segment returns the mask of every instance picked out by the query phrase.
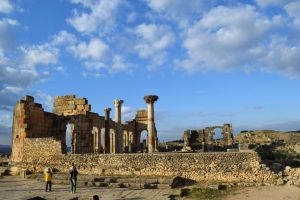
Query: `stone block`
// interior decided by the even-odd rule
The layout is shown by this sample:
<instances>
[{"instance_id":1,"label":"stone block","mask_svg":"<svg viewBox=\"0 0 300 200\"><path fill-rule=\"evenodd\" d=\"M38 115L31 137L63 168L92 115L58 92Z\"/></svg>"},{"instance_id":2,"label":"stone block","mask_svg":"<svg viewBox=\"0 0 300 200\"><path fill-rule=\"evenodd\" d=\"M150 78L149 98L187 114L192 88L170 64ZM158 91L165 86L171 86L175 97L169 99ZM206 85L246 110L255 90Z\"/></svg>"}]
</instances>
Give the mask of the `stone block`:
<instances>
[{"instance_id":1,"label":"stone block","mask_svg":"<svg viewBox=\"0 0 300 200\"><path fill-rule=\"evenodd\" d=\"M85 105L84 108L85 111L90 111L91 109L91 105Z\"/></svg>"},{"instance_id":2,"label":"stone block","mask_svg":"<svg viewBox=\"0 0 300 200\"><path fill-rule=\"evenodd\" d=\"M98 182L104 182L105 180L105 178L103 177L98 177L93 179L95 180L93 181Z\"/></svg>"},{"instance_id":3,"label":"stone block","mask_svg":"<svg viewBox=\"0 0 300 200\"><path fill-rule=\"evenodd\" d=\"M83 111L85 108L85 106L83 105L76 105L76 110L78 110Z\"/></svg>"},{"instance_id":4,"label":"stone block","mask_svg":"<svg viewBox=\"0 0 300 200\"><path fill-rule=\"evenodd\" d=\"M73 104L74 105L70 104L72 105L61 106L57 106L55 107L55 111L65 111L74 110L75 109L75 105Z\"/></svg>"},{"instance_id":5,"label":"stone block","mask_svg":"<svg viewBox=\"0 0 300 200\"><path fill-rule=\"evenodd\" d=\"M120 188L120 183L110 183L109 186L109 188Z\"/></svg>"},{"instance_id":6,"label":"stone block","mask_svg":"<svg viewBox=\"0 0 300 200\"><path fill-rule=\"evenodd\" d=\"M77 95L67 95L63 96L57 96L56 95L55 100L59 99L68 100L72 100L77 97L75 96Z\"/></svg>"},{"instance_id":7,"label":"stone block","mask_svg":"<svg viewBox=\"0 0 300 200\"><path fill-rule=\"evenodd\" d=\"M87 99L83 98L81 99L75 99L74 101L76 105L83 105L87 104Z\"/></svg>"},{"instance_id":8,"label":"stone block","mask_svg":"<svg viewBox=\"0 0 300 200\"><path fill-rule=\"evenodd\" d=\"M217 190L219 190L219 184L216 184L212 185L208 185L207 188Z\"/></svg>"},{"instance_id":9,"label":"stone block","mask_svg":"<svg viewBox=\"0 0 300 200\"><path fill-rule=\"evenodd\" d=\"M57 107L64 106L75 105L75 103L72 99L71 101L65 100L58 100L60 101L55 101L54 104L55 109Z\"/></svg>"}]
</instances>

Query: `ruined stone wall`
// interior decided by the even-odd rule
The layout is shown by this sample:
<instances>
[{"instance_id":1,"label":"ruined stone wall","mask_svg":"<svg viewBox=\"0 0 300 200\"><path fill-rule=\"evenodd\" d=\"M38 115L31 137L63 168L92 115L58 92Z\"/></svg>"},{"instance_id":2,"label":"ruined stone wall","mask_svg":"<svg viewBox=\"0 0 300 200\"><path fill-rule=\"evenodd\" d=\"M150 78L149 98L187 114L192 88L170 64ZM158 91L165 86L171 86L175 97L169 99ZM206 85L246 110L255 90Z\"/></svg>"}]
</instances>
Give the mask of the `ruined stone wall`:
<instances>
[{"instance_id":1,"label":"ruined stone wall","mask_svg":"<svg viewBox=\"0 0 300 200\"><path fill-rule=\"evenodd\" d=\"M64 96L59 96L55 97L54 106L54 113L58 115L62 115L66 116L70 115L87 114L85 113L91 110L91 106L88 103L87 99L85 98L76 98L76 96L74 95L68 95Z\"/></svg>"},{"instance_id":2,"label":"ruined stone wall","mask_svg":"<svg viewBox=\"0 0 300 200\"><path fill-rule=\"evenodd\" d=\"M25 141L28 138L47 138L51 137L61 144L50 142L47 148L56 150L58 154L66 154L68 149L67 146L66 134L70 134L70 139L71 153L79 154L90 153L122 153L127 146L127 152L135 152L139 143L139 135L141 130L147 130L147 110L140 110L137 115L137 119L134 119L126 124L121 125L121 114L119 106L118 108L119 116L115 122L109 118L109 111L104 115L108 117L103 117L96 113L90 112L91 108L86 98L78 98L74 95L68 95L64 96L59 96L55 97L53 113L45 112L41 104L35 103L33 97L27 96L22 100L18 101L14 110L12 138L12 161L17 162L27 159L28 154L24 151L31 150L32 154L39 155L38 148L33 147L32 144ZM126 144L123 141L124 133L127 135ZM155 130L151 131L156 134L155 122L152 122ZM71 129L67 132L67 127ZM124 132L122 130L124 127ZM36 149L36 151L31 149Z\"/></svg>"},{"instance_id":3,"label":"ruined stone wall","mask_svg":"<svg viewBox=\"0 0 300 200\"><path fill-rule=\"evenodd\" d=\"M45 157L28 157L28 164L24 163L19 165L32 171L34 165L36 170L43 170L45 166L50 166L62 171L67 171L73 162L78 168L80 174L116 175L160 176L181 176L198 181L237 182L269 182L273 180L274 176L271 172L260 164L260 157L255 153L233 153L171 153L149 154L127 154L105 155L61 155Z\"/></svg>"},{"instance_id":4,"label":"ruined stone wall","mask_svg":"<svg viewBox=\"0 0 300 200\"><path fill-rule=\"evenodd\" d=\"M15 107L14 112L14 117L12 133L12 159L16 161L23 159L24 142L25 138L40 138L51 137L51 136L55 137L59 137L59 133L61 128L61 122L59 116L48 112L44 112L42 105L34 102L34 98L30 96L25 96L25 98L19 101Z\"/></svg>"},{"instance_id":5,"label":"ruined stone wall","mask_svg":"<svg viewBox=\"0 0 300 200\"><path fill-rule=\"evenodd\" d=\"M54 137L51 137L47 138L25 138L24 143L24 147L23 151L24 159L25 163L29 159L35 158L35 160L39 159L43 159L50 156L58 155L62 154L62 150L61 141L59 141L53 138ZM33 151L35 155L34 157L33 156L32 158Z\"/></svg>"}]
</instances>

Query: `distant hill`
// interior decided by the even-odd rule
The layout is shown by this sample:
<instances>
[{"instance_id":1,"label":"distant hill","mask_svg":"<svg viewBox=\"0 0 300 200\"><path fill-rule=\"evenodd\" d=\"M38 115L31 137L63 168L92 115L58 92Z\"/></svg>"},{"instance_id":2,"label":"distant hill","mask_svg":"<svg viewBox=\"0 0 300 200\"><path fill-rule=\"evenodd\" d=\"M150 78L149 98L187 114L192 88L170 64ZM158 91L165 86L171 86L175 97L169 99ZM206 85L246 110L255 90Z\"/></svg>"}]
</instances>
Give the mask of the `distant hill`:
<instances>
[{"instance_id":1,"label":"distant hill","mask_svg":"<svg viewBox=\"0 0 300 200\"><path fill-rule=\"evenodd\" d=\"M7 154L11 153L11 146L9 145L1 145L0 143L0 154Z\"/></svg>"},{"instance_id":2,"label":"distant hill","mask_svg":"<svg viewBox=\"0 0 300 200\"><path fill-rule=\"evenodd\" d=\"M242 143L267 143L278 140L281 140L289 144L295 144L299 142L300 142L300 132L296 131L280 132L281 131L267 130L257 130L253 131L241 131L241 133L235 136L235 141Z\"/></svg>"}]
</instances>

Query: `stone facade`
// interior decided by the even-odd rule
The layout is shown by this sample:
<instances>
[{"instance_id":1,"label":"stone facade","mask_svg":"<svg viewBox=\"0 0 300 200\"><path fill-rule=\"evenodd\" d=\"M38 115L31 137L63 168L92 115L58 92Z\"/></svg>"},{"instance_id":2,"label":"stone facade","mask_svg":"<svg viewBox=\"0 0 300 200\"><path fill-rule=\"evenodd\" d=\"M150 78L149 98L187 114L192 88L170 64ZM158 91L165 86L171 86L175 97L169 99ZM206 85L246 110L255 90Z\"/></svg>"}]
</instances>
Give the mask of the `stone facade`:
<instances>
[{"instance_id":1,"label":"stone facade","mask_svg":"<svg viewBox=\"0 0 300 200\"><path fill-rule=\"evenodd\" d=\"M116 121L110 120L110 108L106 108L104 117L96 113L91 112L91 106L86 98L78 98L74 95L68 95L55 97L53 113L43 111L42 105L34 102L34 98L30 96L26 96L23 100L18 101L14 109L14 113L12 135L12 161L27 161L26 151L31 151L32 154L48 154L48 150L55 152L55 154L63 154L67 153L66 137L67 125L70 125L71 153L115 153L130 152L136 152L140 150L140 137L141 131L146 130L151 136L151 141L149 138L149 149L156 149L153 140L157 141L157 136L154 118L153 102L146 101L149 111L138 111L135 119L124 124L121 123L121 105L124 100L114 100ZM40 147L36 148L33 138L39 141ZM148 113L151 113L151 120L149 120ZM152 97L146 96L145 99ZM122 140L126 137L126 141Z\"/></svg>"},{"instance_id":2,"label":"stone facade","mask_svg":"<svg viewBox=\"0 0 300 200\"><path fill-rule=\"evenodd\" d=\"M193 130L185 130L183 134L184 145L182 150L185 151L197 150L204 151L225 150L232 147L233 143L233 129L231 124L225 124L222 126L218 126L206 127L205 129ZM223 138L220 140L214 140L213 137L215 133L214 130L218 128L220 128L222 131Z\"/></svg>"},{"instance_id":3,"label":"stone facade","mask_svg":"<svg viewBox=\"0 0 300 200\"><path fill-rule=\"evenodd\" d=\"M214 182L271 182L275 180L277 176L261 164L260 157L255 153L240 153L242 152L230 153L222 152L220 153L181 153L137 154L92 154L80 155L76 154L66 155L62 154L58 155L51 155L42 157L30 154L27 155L27 162L20 163L16 164L21 168L27 169L31 171L42 171L46 166L50 166L61 172L67 172L72 162L76 165L80 174L110 175L121 176L119 175L134 176L180 176L197 181Z\"/></svg>"}]
</instances>

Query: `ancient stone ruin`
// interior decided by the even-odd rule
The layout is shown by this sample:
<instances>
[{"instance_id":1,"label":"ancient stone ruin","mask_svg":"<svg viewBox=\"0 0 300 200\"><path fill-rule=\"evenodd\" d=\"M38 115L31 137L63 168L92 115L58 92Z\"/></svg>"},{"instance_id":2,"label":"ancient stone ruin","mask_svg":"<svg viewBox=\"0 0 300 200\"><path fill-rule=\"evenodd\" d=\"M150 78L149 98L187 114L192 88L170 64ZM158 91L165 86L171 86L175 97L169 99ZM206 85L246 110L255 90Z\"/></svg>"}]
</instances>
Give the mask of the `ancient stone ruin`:
<instances>
[{"instance_id":1,"label":"ancient stone ruin","mask_svg":"<svg viewBox=\"0 0 300 200\"><path fill-rule=\"evenodd\" d=\"M262 161L257 153L251 152L192 153L182 152L153 153L158 151L158 140L154 117L154 103L159 98L155 95L145 96L144 99L148 105L148 109L137 111L134 119L125 123L121 122L121 107L124 100L114 100L115 112L115 120L110 119L111 108L104 108L104 116L91 112L91 108L86 98L77 98L73 95L55 97L53 113L44 111L41 104L35 103L33 97L27 96L22 100L18 101L14 109L14 113L12 133L12 141L11 170L18 174L24 174L23 172L41 173L47 167L52 167L56 172L68 173L72 163L75 163L80 174L103 176L154 177L175 177L179 176L196 181L217 182L274 182L274 174L267 168L262 165ZM185 149L205 149L209 151L217 145L226 148L232 147L233 140L231 123L223 126L216 126L198 130L186 131L184 135ZM214 128L221 128L224 136L223 140L213 140ZM143 130L148 132L147 142L141 143L141 134ZM70 141L71 149L69 154L67 147L67 134L70 134ZM134 152L145 152L146 145L148 154Z\"/></svg>"},{"instance_id":2,"label":"ancient stone ruin","mask_svg":"<svg viewBox=\"0 0 300 200\"><path fill-rule=\"evenodd\" d=\"M183 139L184 143L182 151L217 151L215 150L223 151L229 148L232 148L233 142L233 129L231 124L225 124L222 126L217 126L207 127L203 129L195 130L185 130L183 134ZM214 130L218 128L222 130L223 139L218 140L212 139L215 134Z\"/></svg>"},{"instance_id":3,"label":"ancient stone ruin","mask_svg":"<svg viewBox=\"0 0 300 200\"><path fill-rule=\"evenodd\" d=\"M41 104L35 103L33 96L25 96L23 100L18 101L14 109L14 113L12 133L12 161L18 162L22 161L26 161L26 155L30 154L39 153L42 155L58 155L67 153L67 144L66 137L68 124L70 126L71 150L71 154L102 153L106 154L115 153L128 153L141 152L142 148L140 142L141 134L145 129L148 133L148 145L147 152L152 153L157 151L158 143L157 132L154 119L154 103L159 97L154 95L145 96L144 99L148 105L148 110L138 110L134 119L123 124L121 122L121 107L124 100L114 100L115 110L115 120L110 119L110 114L111 108L104 108L104 117L91 111L91 106L86 98L78 98L74 95L68 95L66 96L59 96L55 97L53 113L45 112Z\"/></svg>"}]
</instances>

